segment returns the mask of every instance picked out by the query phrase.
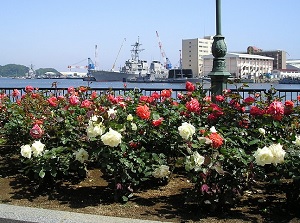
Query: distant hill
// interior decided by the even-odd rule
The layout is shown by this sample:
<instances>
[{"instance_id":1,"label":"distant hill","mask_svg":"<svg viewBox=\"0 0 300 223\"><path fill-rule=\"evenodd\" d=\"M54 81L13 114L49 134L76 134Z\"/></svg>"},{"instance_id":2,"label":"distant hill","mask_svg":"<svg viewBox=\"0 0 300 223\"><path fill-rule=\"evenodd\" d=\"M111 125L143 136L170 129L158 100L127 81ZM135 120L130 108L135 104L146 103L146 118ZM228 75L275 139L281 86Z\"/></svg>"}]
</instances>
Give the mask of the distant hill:
<instances>
[{"instance_id":1,"label":"distant hill","mask_svg":"<svg viewBox=\"0 0 300 223\"><path fill-rule=\"evenodd\" d=\"M27 75L28 73L30 68L26 66L22 65L14 64L9 64L2 66L0 64L0 76L5 77L23 77ZM36 70L35 69L36 75L43 75L47 72L53 72L59 74L59 73L56 69L52 68L40 68Z\"/></svg>"}]
</instances>

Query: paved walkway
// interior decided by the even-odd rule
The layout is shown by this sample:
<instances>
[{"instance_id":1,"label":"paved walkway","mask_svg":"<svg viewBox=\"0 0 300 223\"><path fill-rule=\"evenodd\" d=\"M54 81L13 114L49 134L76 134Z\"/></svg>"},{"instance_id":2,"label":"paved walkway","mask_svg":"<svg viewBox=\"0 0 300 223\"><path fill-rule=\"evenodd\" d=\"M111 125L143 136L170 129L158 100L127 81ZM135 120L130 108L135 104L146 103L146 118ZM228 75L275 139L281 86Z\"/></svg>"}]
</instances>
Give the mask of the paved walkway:
<instances>
[{"instance_id":1,"label":"paved walkway","mask_svg":"<svg viewBox=\"0 0 300 223\"><path fill-rule=\"evenodd\" d=\"M0 223L103 223L159 223L159 221L155 221L135 219L124 218L116 217L112 217L96 215L87 214L83 214L72 212L59 211L44 209L17 206L4 204L0 204Z\"/></svg>"}]
</instances>

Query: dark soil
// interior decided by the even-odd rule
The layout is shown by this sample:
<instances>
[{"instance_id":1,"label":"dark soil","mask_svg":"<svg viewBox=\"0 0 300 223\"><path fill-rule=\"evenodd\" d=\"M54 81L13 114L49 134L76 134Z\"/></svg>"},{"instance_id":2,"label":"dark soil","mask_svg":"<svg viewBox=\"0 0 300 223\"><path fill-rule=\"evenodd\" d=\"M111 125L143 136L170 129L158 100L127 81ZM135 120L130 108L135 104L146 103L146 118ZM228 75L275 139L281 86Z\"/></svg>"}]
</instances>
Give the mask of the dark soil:
<instances>
[{"instance_id":1,"label":"dark soil","mask_svg":"<svg viewBox=\"0 0 300 223\"><path fill-rule=\"evenodd\" d=\"M134 193L134 196L125 204L115 203L113 197L113 192L108 186L108 182L101 177L101 172L96 169L90 169L88 177L79 183L69 183L65 182L49 190L39 190L36 188L37 182L31 181L19 172L19 159L12 155L9 147L0 147L0 203L67 211L112 216L140 219L175 222L211 222L215 223L220 222L232 223L239 222L280 222L284 223L291 222L300 222L300 214L295 205L292 206L287 203L285 194L275 188L269 188L264 184L257 185L253 191L246 191L239 204L235 207L227 211L222 211L212 214L206 211L201 210L196 204L190 204L186 202L186 196L192 187L192 185L182 174L174 174L167 185Z\"/></svg>"}]
</instances>

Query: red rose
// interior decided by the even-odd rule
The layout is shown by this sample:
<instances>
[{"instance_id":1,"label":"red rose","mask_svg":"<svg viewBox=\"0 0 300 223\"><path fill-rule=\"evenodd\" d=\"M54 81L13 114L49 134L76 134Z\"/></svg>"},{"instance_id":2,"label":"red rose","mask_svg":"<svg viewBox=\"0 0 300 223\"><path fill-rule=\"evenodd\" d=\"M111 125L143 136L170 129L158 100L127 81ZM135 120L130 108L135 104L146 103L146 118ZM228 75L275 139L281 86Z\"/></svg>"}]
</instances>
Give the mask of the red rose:
<instances>
[{"instance_id":1,"label":"red rose","mask_svg":"<svg viewBox=\"0 0 300 223\"><path fill-rule=\"evenodd\" d=\"M212 140L212 147L215 148L220 148L218 147L222 146L223 142L223 139L218 133L214 132L216 133L212 133L209 135L209 139Z\"/></svg>"},{"instance_id":2,"label":"red rose","mask_svg":"<svg viewBox=\"0 0 300 223\"><path fill-rule=\"evenodd\" d=\"M286 101L285 102L285 106L288 107L294 107L294 102L289 100L288 100Z\"/></svg>"},{"instance_id":3,"label":"red rose","mask_svg":"<svg viewBox=\"0 0 300 223\"><path fill-rule=\"evenodd\" d=\"M195 90L195 85L192 83L188 81L186 83L186 90L190 92L196 91Z\"/></svg>"},{"instance_id":4,"label":"red rose","mask_svg":"<svg viewBox=\"0 0 300 223\"><path fill-rule=\"evenodd\" d=\"M151 97L153 97L155 99L159 99L160 97L160 96L157 92L153 92L151 95Z\"/></svg>"},{"instance_id":5,"label":"red rose","mask_svg":"<svg viewBox=\"0 0 300 223\"><path fill-rule=\"evenodd\" d=\"M91 98L93 101L96 97L97 99L97 92L95 91L94 90L91 94Z\"/></svg>"},{"instance_id":6,"label":"red rose","mask_svg":"<svg viewBox=\"0 0 300 223\"><path fill-rule=\"evenodd\" d=\"M56 97L53 96L51 97L47 100L50 105L54 107L56 107L58 105L58 101Z\"/></svg>"},{"instance_id":7,"label":"red rose","mask_svg":"<svg viewBox=\"0 0 300 223\"><path fill-rule=\"evenodd\" d=\"M250 96L246 98L245 97L244 102L245 104L250 105L254 102L255 102L255 99L252 97Z\"/></svg>"},{"instance_id":8,"label":"red rose","mask_svg":"<svg viewBox=\"0 0 300 223\"><path fill-rule=\"evenodd\" d=\"M215 98L217 102L223 102L225 99L225 97L221 95L216 95Z\"/></svg>"},{"instance_id":9,"label":"red rose","mask_svg":"<svg viewBox=\"0 0 300 223\"><path fill-rule=\"evenodd\" d=\"M28 93L33 91L35 89L31 86L29 85L25 87L25 92Z\"/></svg>"},{"instance_id":10,"label":"red rose","mask_svg":"<svg viewBox=\"0 0 300 223\"><path fill-rule=\"evenodd\" d=\"M199 112L200 110L200 104L197 99L191 99L191 101L186 102L186 105L185 105L188 111L193 112Z\"/></svg>"},{"instance_id":11,"label":"red rose","mask_svg":"<svg viewBox=\"0 0 300 223\"><path fill-rule=\"evenodd\" d=\"M167 98L171 97L172 91L170 90L165 90L167 89L163 90L162 89L161 95L162 97Z\"/></svg>"},{"instance_id":12,"label":"red rose","mask_svg":"<svg viewBox=\"0 0 300 223\"><path fill-rule=\"evenodd\" d=\"M252 106L250 109L250 114L254 116L262 116L264 113L265 112L261 109L255 106Z\"/></svg>"},{"instance_id":13,"label":"red rose","mask_svg":"<svg viewBox=\"0 0 300 223\"><path fill-rule=\"evenodd\" d=\"M141 105L137 107L136 110L136 114L142 119L148 119L150 118L150 114L151 114L148 106L146 105Z\"/></svg>"}]
</instances>

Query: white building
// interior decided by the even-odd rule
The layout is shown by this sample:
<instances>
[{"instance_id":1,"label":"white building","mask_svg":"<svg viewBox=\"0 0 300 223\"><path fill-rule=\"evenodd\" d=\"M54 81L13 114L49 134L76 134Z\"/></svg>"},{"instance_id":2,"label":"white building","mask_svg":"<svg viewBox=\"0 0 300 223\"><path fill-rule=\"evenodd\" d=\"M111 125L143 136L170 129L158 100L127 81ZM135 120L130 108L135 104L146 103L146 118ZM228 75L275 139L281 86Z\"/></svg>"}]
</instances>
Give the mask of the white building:
<instances>
[{"instance_id":1,"label":"white building","mask_svg":"<svg viewBox=\"0 0 300 223\"><path fill-rule=\"evenodd\" d=\"M232 76L236 78L247 79L255 79L259 77L264 74L270 74L273 68L273 62L274 58L269 57L250 54L227 53L225 57L226 67L226 71L228 71ZM212 71L213 63L213 58L214 58L212 54L203 56L203 75L206 76Z\"/></svg>"},{"instance_id":2,"label":"white building","mask_svg":"<svg viewBox=\"0 0 300 223\"><path fill-rule=\"evenodd\" d=\"M213 42L213 36L205 36L204 38L188 39L183 39L182 42L182 68L187 69L192 69L194 76L201 76L203 72L203 61L202 56L212 54L211 49Z\"/></svg>"}]
</instances>

